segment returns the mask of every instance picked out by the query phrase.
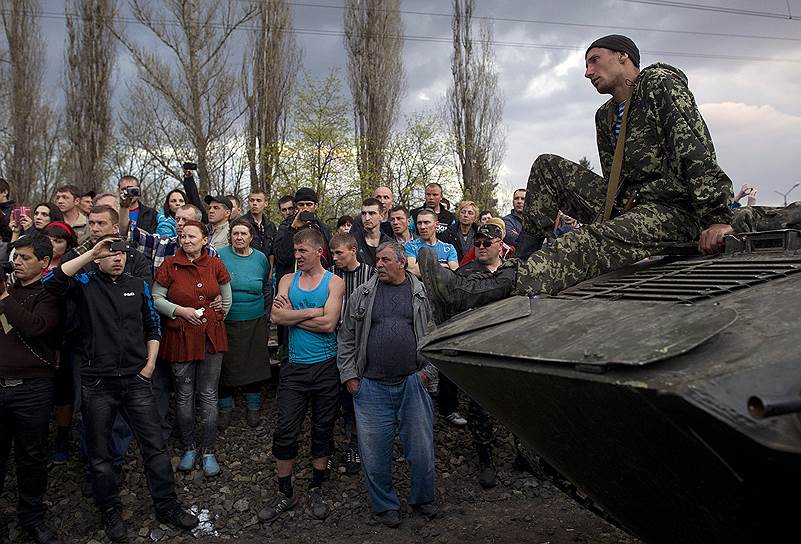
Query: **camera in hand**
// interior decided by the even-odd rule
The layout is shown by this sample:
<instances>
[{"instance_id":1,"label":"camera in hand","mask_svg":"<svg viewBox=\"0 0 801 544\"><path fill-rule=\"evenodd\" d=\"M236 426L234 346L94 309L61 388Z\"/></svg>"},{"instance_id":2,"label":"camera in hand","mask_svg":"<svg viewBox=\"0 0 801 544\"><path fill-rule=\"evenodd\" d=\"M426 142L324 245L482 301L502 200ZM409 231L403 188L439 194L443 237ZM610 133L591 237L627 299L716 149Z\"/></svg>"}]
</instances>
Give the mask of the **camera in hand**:
<instances>
[{"instance_id":1,"label":"camera in hand","mask_svg":"<svg viewBox=\"0 0 801 544\"><path fill-rule=\"evenodd\" d=\"M136 197L140 196L141 192L140 188L138 187L129 187L125 189L125 191L126 195L130 197Z\"/></svg>"},{"instance_id":2,"label":"camera in hand","mask_svg":"<svg viewBox=\"0 0 801 544\"><path fill-rule=\"evenodd\" d=\"M305 212L300 212L299 216L299 220L305 222L312 222L316 220L317 218L315 213L314 212L310 212L304 211Z\"/></svg>"},{"instance_id":3,"label":"camera in hand","mask_svg":"<svg viewBox=\"0 0 801 544\"><path fill-rule=\"evenodd\" d=\"M115 252L126 252L129 248L127 242L123 240L113 241L109 247L110 251Z\"/></svg>"},{"instance_id":4,"label":"camera in hand","mask_svg":"<svg viewBox=\"0 0 801 544\"><path fill-rule=\"evenodd\" d=\"M195 171L197 170L197 164L193 162L184 162L182 166L184 170Z\"/></svg>"}]
</instances>

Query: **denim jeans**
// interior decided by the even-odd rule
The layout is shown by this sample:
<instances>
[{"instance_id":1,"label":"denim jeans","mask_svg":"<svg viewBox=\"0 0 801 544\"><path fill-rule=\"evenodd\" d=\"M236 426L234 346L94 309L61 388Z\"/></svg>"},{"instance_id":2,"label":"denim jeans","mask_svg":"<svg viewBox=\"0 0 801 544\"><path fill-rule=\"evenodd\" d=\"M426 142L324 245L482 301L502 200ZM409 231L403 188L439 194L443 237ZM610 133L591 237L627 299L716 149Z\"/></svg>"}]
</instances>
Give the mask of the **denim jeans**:
<instances>
[{"instance_id":1,"label":"denim jeans","mask_svg":"<svg viewBox=\"0 0 801 544\"><path fill-rule=\"evenodd\" d=\"M201 447L204 453L213 451L217 435L218 401L218 388L223 356L223 352L218 353L207 353L205 360L195 362L173 363L172 368L175 383L176 403L176 416L179 432L185 449L195 449L196 445L195 434L195 398L199 405L201 429Z\"/></svg>"},{"instance_id":2,"label":"denim jeans","mask_svg":"<svg viewBox=\"0 0 801 544\"><path fill-rule=\"evenodd\" d=\"M410 467L411 487L408 502L413 505L432 502L435 497L435 456L433 432L433 408L431 399L417 372L410 374L400 385L387 385L368 379L361 378L359 389L353 397L358 433L358 442L371 505L375 513L399 509L400 503L392 483L393 450L395 434L399 434L405 457Z\"/></svg>"},{"instance_id":3,"label":"denim jeans","mask_svg":"<svg viewBox=\"0 0 801 544\"><path fill-rule=\"evenodd\" d=\"M0 496L3 490L11 447L13 441L16 466L18 499L17 509L19 525L23 527L33 527L43 522L46 509L43 501L47 487L48 429L53 400L54 382L53 378L34 378L23 380L22 384L12 387L0 387Z\"/></svg>"},{"instance_id":4,"label":"denim jeans","mask_svg":"<svg viewBox=\"0 0 801 544\"><path fill-rule=\"evenodd\" d=\"M161 431L160 420L153 394L150 381L137 375L122 377L106 377L95 379L84 379L82 383L82 413L87 432L87 442L95 502L100 511L121 507L117 478L112 468L112 456L108 438L118 414L122 415L131 428L141 451L148 486L157 512L166 512L177 504L173 471Z\"/></svg>"}]
</instances>

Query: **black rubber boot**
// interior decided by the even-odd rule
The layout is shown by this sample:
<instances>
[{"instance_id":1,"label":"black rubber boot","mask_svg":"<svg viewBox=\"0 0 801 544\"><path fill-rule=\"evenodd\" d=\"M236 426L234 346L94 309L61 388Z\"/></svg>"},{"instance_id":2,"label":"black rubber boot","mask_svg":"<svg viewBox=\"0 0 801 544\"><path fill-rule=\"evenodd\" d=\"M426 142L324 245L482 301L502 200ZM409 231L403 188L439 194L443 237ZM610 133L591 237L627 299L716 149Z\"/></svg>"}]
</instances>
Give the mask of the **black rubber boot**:
<instances>
[{"instance_id":1,"label":"black rubber boot","mask_svg":"<svg viewBox=\"0 0 801 544\"><path fill-rule=\"evenodd\" d=\"M516 275L515 268L502 268L493 273L488 272L476 273L467 276L459 275L439 265L435 251L425 247L420 249L417 260L428 297L434 313L434 320L438 323L444 322L451 316L474 307L481 306L508 297L511 293Z\"/></svg>"},{"instance_id":2,"label":"black rubber boot","mask_svg":"<svg viewBox=\"0 0 801 544\"><path fill-rule=\"evenodd\" d=\"M485 444L476 444L476 448L478 456L479 464L478 482L484 489L488 489L497 486L497 475L492 456L492 446Z\"/></svg>"}]
</instances>

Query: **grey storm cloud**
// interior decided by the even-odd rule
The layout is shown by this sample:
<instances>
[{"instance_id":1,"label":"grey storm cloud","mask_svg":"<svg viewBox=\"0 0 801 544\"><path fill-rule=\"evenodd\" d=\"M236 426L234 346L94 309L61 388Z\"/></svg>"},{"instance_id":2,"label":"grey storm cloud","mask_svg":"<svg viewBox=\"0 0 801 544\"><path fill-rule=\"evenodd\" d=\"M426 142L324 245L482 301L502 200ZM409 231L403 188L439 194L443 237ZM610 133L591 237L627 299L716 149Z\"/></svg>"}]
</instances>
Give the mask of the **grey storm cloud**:
<instances>
[{"instance_id":1,"label":"grey storm cloud","mask_svg":"<svg viewBox=\"0 0 801 544\"><path fill-rule=\"evenodd\" d=\"M642 50L642 66L662 61L683 69L710 128L719 160L737 188L743 183L758 184L761 203L778 203L781 198L774 193L801 181L801 101L801 21L661 6L634 0L540 0L477 0L476 15L491 18L499 81L505 100L504 117L507 135L507 152L500 178L500 200L510 202L512 189L525 184L531 162L540 153L557 153L576 161L585 155L598 170L593 113L609 97L599 96L584 78L583 49L597 37L611 33L628 34ZM407 81L402 107L403 114L439 107L450 80L450 18L436 14L448 14L452 4L447 0L402 0L404 35L417 38L404 43L404 58ZM293 2L295 34L304 54L304 70L321 77L334 67L344 71L346 56L342 35L342 1L314 0ZM47 39L48 85L57 89L63 75L64 19L53 16L42 18L43 34ZM786 15L789 4L784 0L729 0L725 7ZM115 101L121 100L136 71L121 48L115 88ZM231 53L231 62L238 62L248 41L245 31L236 34ZM126 30L143 44L156 43L140 26L130 24ZM63 2L48 0L42 3L45 13L63 14ZM789 0L792 15L801 17L801 0ZM314 35L320 31L337 33L331 36Z\"/></svg>"}]
</instances>

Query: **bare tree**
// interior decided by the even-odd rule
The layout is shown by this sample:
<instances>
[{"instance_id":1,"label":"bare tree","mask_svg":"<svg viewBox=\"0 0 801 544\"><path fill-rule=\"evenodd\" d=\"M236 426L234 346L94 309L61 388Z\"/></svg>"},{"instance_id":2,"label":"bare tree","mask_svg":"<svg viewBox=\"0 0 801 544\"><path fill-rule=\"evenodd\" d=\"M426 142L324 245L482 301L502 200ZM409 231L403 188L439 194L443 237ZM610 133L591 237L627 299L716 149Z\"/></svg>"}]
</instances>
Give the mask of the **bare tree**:
<instances>
[{"instance_id":1,"label":"bare tree","mask_svg":"<svg viewBox=\"0 0 801 544\"><path fill-rule=\"evenodd\" d=\"M301 53L292 34L286 30L292 28L292 12L287 0L264 0L254 4L256 26L251 35L249 46L250 51L245 53L242 78L245 98L248 108L247 137L247 152L249 164L251 186L265 190L269 202L272 192L273 180L278 173L281 156L286 139L292 89L301 63Z\"/></svg>"},{"instance_id":2,"label":"bare tree","mask_svg":"<svg viewBox=\"0 0 801 544\"><path fill-rule=\"evenodd\" d=\"M207 192L210 185L217 186L224 183L210 167L212 143L223 138L242 114L236 91L238 79L229 69L228 45L233 32L251 18L253 9L241 10L242 3L225 0L162 0L156 3L145 0L129 0L133 17L152 32L158 41L159 47L143 47L112 27L112 32L124 45L138 69L140 79L146 84L150 91L143 99L160 100L173 119L165 120L153 130L179 128L192 147L197 164L201 192ZM174 60L174 65L164 60L164 52L170 53ZM177 163L188 156L170 158Z\"/></svg>"},{"instance_id":3,"label":"bare tree","mask_svg":"<svg viewBox=\"0 0 801 544\"><path fill-rule=\"evenodd\" d=\"M503 99L497 83L497 75L490 43L492 38L490 25L485 22L481 27L480 48L474 49L472 26L474 0L453 0L454 13L452 23L454 53L452 57L452 68L453 84L447 94L447 109L449 113L451 131L459 166L464 199L473 200L488 208L494 208L494 194L497 183L497 173L502 161L505 147L505 141L502 123Z\"/></svg>"},{"instance_id":4,"label":"bare tree","mask_svg":"<svg viewBox=\"0 0 801 544\"><path fill-rule=\"evenodd\" d=\"M352 93L357 154L357 165L360 177L360 189L363 196L369 196L373 188L381 184L385 152L397 114L404 81L404 72L402 60L402 27L398 0L346 0L344 17L345 41L348 57L349 84Z\"/></svg>"},{"instance_id":5,"label":"bare tree","mask_svg":"<svg viewBox=\"0 0 801 544\"><path fill-rule=\"evenodd\" d=\"M65 56L65 114L66 118L65 131L69 146L68 157L70 172L75 183L85 190L102 187L106 172L104 160L112 132L111 101L111 81L113 68L116 58L116 41L111 31L116 10L114 0L73 0L66 3L67 44Z\"/></svg>"},{"instance_id":6,"label":"bare tree","mask_svg":"<svg viewBox=\"0 0 801 544\"><path fill-rule=\"evenodd\" d=\"M385 166L384 183L392 189L397 204L411 208L423 199L425 186L431 183L439 183L444 186L453 184L457 174L448 133L443 128L442 116L434 112L418 112L407 117L404 129L393 135L388 146Z\"/></svg>"},{"instance_id":7,"label":"bare tree","mask_svg":"<svg viewBox=\"0 0 801 544\"><path fill-rule=\"evenodd\" d=\"M181 161L175 159L194 156L195 151L188 133L172 114L163 97L154 94L149 86L140 80L128 85L128 93L120 108L118 116L118 126L108 161L108 167L116 178L130 174L139 178L143 192L151 203L155 203L161 194L179 184L182 178Z\"/></svg>"},{"instance_id":8,"label":"bare tree","mask_svg":"<svg viewBox=\"0 0 801 544\"><path fill-rule=\"evenodd\" d=\"M45 117L42 112L42 85L44 69L44 44L38 23L39 3L35 0L0 0L0 12L5 36L7 61L2 66L2 77L7 95L6 101L8 121L8 148L5 155L4 174L12 184L14 197L21 202L28 202L36 193L38 160L37 140L41 135L42 123Z\"/></svg>"}]
</instances>

